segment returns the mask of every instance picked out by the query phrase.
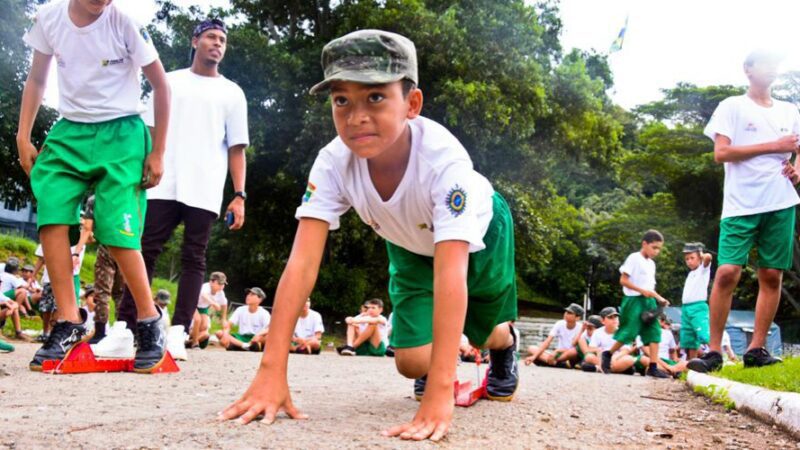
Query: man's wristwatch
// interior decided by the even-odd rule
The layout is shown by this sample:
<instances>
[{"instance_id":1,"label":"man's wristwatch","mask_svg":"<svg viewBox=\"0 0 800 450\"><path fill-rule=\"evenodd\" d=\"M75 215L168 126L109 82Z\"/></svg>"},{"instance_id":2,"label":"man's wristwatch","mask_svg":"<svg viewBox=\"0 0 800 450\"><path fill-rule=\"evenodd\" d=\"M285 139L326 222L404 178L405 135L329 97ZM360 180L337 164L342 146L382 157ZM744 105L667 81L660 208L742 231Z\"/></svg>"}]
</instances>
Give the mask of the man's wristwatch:
<instances>
[{"instance_id":1,"label":"man's wristwatch","mask_svg":"<svg viewBox=\"0 0 800 450\"><path fill-rule=\"evenodd\" d=\"M243 199L241 200L247 200L247 195L245 191L237 191L234 193L234 197L239 197Z\"/></svg>"}]
</instances>

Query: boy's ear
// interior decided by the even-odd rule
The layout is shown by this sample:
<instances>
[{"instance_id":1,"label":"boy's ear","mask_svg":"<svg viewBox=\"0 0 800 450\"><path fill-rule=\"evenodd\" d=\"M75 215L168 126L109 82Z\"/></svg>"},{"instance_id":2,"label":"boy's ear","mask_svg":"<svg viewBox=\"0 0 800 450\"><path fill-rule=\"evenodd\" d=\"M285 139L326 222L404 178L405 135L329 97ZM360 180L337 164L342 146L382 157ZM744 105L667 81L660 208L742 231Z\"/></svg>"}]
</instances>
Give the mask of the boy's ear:
<instances>
[{"instance_id":1,"label":"boy's ear","mask_svg":"<svg viewBox=\"0 0 800 450\"><path fill-rule=\"evenodd\" d=\"M420 115L423 104L423 95L421 90L417 88L413 88L408 94L407 100L408 100L409 107L407 115L407 119L414 119Z\"/></svg>"}]
</instances>

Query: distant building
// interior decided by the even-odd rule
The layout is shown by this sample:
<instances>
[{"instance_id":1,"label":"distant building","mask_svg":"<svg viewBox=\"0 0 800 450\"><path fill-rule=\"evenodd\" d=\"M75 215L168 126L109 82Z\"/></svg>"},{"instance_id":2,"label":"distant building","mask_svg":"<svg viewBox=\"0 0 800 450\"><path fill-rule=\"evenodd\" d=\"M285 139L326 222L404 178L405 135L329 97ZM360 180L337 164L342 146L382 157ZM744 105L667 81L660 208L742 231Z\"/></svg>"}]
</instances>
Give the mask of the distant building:
<instances>
[{"instance_id":1,"label":"distant building","mask_svg":"<svg viewBox=\"0 0 800 450\"><path fill-rule=\"evenodd\" d=\"M24 205L9 199L0 199L0 232L7 233L20 234L32 239L37 239L36 220L36 214L33 205L29 202Z\"/></svg>"}]
</instances>

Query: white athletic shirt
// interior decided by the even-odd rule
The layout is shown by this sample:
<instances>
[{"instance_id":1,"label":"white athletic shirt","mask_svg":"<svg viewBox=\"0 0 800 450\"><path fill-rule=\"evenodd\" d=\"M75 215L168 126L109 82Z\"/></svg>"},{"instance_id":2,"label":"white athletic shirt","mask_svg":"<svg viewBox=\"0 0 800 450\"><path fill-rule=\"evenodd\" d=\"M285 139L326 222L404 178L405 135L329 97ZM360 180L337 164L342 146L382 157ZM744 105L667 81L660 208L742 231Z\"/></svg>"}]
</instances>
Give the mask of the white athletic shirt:
<instances>
[{"instance_id":1,"label":"white athletic shirt","mask_svg":"<svg viewBox=\"0 0 800 450\"><path fill-rule=\"evenodd\" d=\"M670 359L670 350L679 348L675 340L674 335L671 330L662 328L661 333L661 340L659 344L659 349L658 354L659 358L664 359ZM636 340L636 344L639 348L644 346L640 336L637 336Z\"/></svg>"},{"instance_id":2,"label":"white athletic shirt","mask_svg":"<svg viewBox=\"0 0 800 450\"><path fill-rule=\"evenodd\" d=\"M238 334L256 334L262 331L268 327L270 322L270 313L261 307L258 307L255 313L250 313L247 306L241 306L236 309L229 319L230 323L238 326Z\"/></svg>"},{"instance_id":3,"label":"white athletic shirt","mask_svg":"<svg viewBox=\"0 0 800 450\"><path fill-rule=\"evenodd\" d=\"M25 285L26 285L25 281L21 278L9 273L4 272L0 272L0 293L4 293L10 290L15 290Z\"/></svg>"},{"instance_id":4,"label":"white athletic shirt","mask_svg":"<svg viewBox=\"0 0 800 450\"><path fill-rule=\"evenodd\" d=\"M791 152L761 155L742 161L724 163L725 174L722 218L748 215L785 209L800 203L800 198L791 182L782 174L783 162L791 158ZM796 106L790 103L773 99L773 106L768 108L758 105L747 94L728 98L720 102L704 131L705 135L714 140L718 134L729 137L733 146L751 145L774 141L786 135L800 134L800 114Z\"/></svg>"},{"instance_id":5,"label":"white athletic shirt","mask_svg":"<svg viewBox=\"0 0 800 450\"><path fill-rule=\"evenodd\" d=\"M79 262L77 267L73 268L73 276L80 275L80 272L84 258L85 254L86 247L84 245L84 249L79 253ZM45 263L42 278L42 283L45 284L50 283L49 274L47 270L46 261ZM44 258L43 248L41 244L39 244L36 249L34 254L36 256ZM75 246L71 247L71 252L75 253Z\"/></svg>"},{"instance_id":6,"label":"white athletic shirt","mask_svg":"<svg viewBox=\"0 0 800 450\"><path fill-rule=\"evenodd\" d=\"M321 315L316 311L310 309L307 317L299 317L294 332L295 336L305 339L312 337L314 337L317 332L324 332L324 327Z\"/></svg>"},{"instance_id":7,"label":"white athletic shirt","mask_svg":"<svg viewBox=\"0 0 800 450\"><path fill-rule=\"evenodd\" d=\"M732 348L731 343L731 341L729 333L725 330L724 329L721 343L721 347L725 348L726 347Z\"/></svg>"},{"instance_id":8,"label":"white athletic shirt","mask_svg":"<svg viewBox=\"0 0 800 450\"><path fill-rule=\"evenodd\" d=\"M571 329L568 328L565 320L558 320L553 326L548 336L556 338L556 350L562 350L572 348L572 341L577 334L581 331L582 327L581 322L576 322L575 326Z\"/></svg>"},{"instance_id":9,"label":"white athletic shirt","mask_svg":"<svg viewBox=\"0 0 800 450\"><path fill-rule=\"evenodd\" d=\"M143 110L140 100L141 91L139 75L141 67L149 65L157 59L158 55L146 30L116 8L113 3L107 6L96 21L87 26L80 28L73 23L68 14L69 0L60 0L43 6L38 12L33 25L23 38L30 47L41 53L54 56L58 74L59 98L59 111L64 118L77 122L94 123L106 121L121 117L140 114Z\"/></svg>"},{"instance_id":10,"label":"white athletic shirt","mask_svg":"<svg viewBox=\"0 0 800 450\"><path fill-rule=\"evenodd\" d=\"M223 76L211 77L196 75L188 68L167 73L167 77L171 90L171 107L164 159L164 174L159 184L146 192L149 199L175 200L186 205L219 214L223 200L223 192L228 170L228 149L237 145L249 145L247 105L244 93L238 85ZM152 128L155 124L153 102L151 98L143 115L144 122Z\"/></svg>"},{"instance_id":11,"label":"white athletic shirt","mask_svg":"<svg viewBox=\"0 0 800 450\"><path fill-rule=\"evenodd\" d=\"M217 293L212 295L210 283L208 281L202 285L197 308L208 308L211 304L204 298L204 294L205 295L211 296L219 305L223 306L227 305L227 299L225 295L223 290L218 291Z\"/></svg>"},{"instance_id":12,"label":"white athletic shirt","mask_svg":"<svg viewBox=\"0 0 800 450\"><path fill-rule=\"evenodd\" d=\"M655 276L656 272L656 267L655 263L652 259L646 258L639 252L634 252L628 256L619 270L621 274L627 274L631 283L639 288L649 290L655 290L656 282ZM623 287L623 293L627 296L641 296L639 292Z\"/></svg>"},{"instance_id":13,"label":"white athletic shirt","mask_svg":"<svg viewBox=\"0 0 800 450\"><path fill-rule=\"evenodd\" d=\"M614 333L609 334L605 331L605 326L594 331L591 337L589 345L590 347L602 349L600 350L604 351L609 350L614 344L616 342L613 337Z\"/></svg>"},{"instance_id":14,"label":"white athletic shirt","mask_svg":"<svg viewBox=\"0 0 800 450\"><path fill-rule=\"evenodd\" d=\"M471 160L466 150L450 132L438 123L421 116L409 121L412 142L408 166L402 180L389 200L383 201L372 183L366 159L358 157L337 137L320 151L311 170L306 192L296 213L296 218L315 218L329 222L331 230L339 228L339 217L352 206L363 222L369 225L383 238L411 252L426 256L433 256L435 243L447 240L468 241L470 253L485 249L483 238L493 215L493 188L486 178L474 171Z\"/></svg>"},{"instance_id":15,"label":"white athletic shirt","mask_svg":"<svg viewBox=\"0 0 800 450\"><path fill-rule=\"evenodd\" d=\"M710 279L711 265L705 266L702 261L696 269L689 272L686 279L682 296L682 303L687 304L708 300L708 286Z\"/></svg>"}]
</instances>

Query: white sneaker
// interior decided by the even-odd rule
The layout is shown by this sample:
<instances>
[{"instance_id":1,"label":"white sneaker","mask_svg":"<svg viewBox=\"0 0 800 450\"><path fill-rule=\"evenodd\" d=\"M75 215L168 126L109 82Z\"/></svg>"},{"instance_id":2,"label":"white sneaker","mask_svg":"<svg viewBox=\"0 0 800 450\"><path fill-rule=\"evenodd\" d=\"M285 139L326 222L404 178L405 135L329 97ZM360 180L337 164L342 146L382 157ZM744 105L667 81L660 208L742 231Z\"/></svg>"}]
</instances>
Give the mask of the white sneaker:
<instances>
[{"instance_id":1,"label":"white sneaker","mask_svg":"<svg viewBox=\"0 0 800 450\"><path fill-rule=\"evenodd\" d=\"M176 325L169 328L167 332L167 349L173 358L173 359L185 361L188 360L188 355L185 347L185 343L187 336L184 330L184 325Z\"/></svg>"},{"instance_id":2,"label":"white sneaker","mask_svg":"<svg viewBox=\"0 0 800 450\"><path fill-rule=\"evenodd\" d=\"M116 321L107 334L100 342L91 346L96 357L103 358L132 359L135 354L133 333L127 328L125 321Z\"/></svg>"}]
</instances>

